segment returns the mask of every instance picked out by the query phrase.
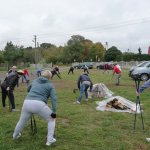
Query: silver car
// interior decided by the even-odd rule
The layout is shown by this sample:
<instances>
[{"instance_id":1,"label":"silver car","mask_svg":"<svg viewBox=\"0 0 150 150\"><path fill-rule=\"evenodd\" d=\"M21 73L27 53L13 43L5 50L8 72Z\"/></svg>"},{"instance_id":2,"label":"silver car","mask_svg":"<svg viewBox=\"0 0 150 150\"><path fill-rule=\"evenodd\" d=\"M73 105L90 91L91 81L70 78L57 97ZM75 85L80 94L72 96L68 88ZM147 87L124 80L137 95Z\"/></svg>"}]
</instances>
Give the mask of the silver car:
<instances>
[{"instance_id":1,"label":"silver car","mask_svg":"<svg viewBox=\"0 0 150 150\"><path fill-rule=\"evenodd\" d=\"M135 66L132 66L129 71L128 75L129 75L130 78L131 76L133 71L137 68L138 68L142 67L147 66L148 63L149 65L150 61L145 61Z\"/></svg>"},{"instance_id":2,"label":"silver car","mask_svg":"<svg viewBox=\"0 0 150 150\"><path fill-rule=\"evenodd\" d=\"M131 76L134 80L134 77L139 77L139 79L143 81L147 81L150 77L150 61L148 61L148 62L139 67L137 67L132 71Z\"/></svg>"}]
</instances>

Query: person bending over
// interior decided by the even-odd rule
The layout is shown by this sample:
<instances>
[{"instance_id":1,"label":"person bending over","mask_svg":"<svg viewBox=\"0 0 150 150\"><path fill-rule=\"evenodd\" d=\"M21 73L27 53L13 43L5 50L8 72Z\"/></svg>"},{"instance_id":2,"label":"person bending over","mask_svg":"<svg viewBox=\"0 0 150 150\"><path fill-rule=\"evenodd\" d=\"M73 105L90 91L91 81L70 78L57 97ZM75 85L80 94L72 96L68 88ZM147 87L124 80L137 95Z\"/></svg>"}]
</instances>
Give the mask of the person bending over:
<instances>
[{"instance_id":1,"label":"person bending over","mask_svg":"<svg viewBox=\"0 0 150 150\"><path fill-rule=\"evenodd\" d=\"M41 72L41 77L37 78L38 79L33 80L32 84L28 87L28 93L25 99L22 109L20 118L15 128L13 135L13 139L16 139L20 137L21 136L21 132L24 127L26 123L30 118L32 114L36 114L38 115L47 121L48 125L47 141L46 144L48 146L57 141L56 140L54 137L55 124L56 112L56 94L55 89L51 81L48 80L51 79L52 74L51 73L49 70L46 70ZM48 103L48 98L51 97L52 109L50 109L47 103Z\"/></svg>"},{"instance_id":2,"label":"person bending over","mask_svg":"<svg viewBox=\"0 0 150 150\"><path fill-rule=\"evenodd\" d=\"M76 102L74 103L79 104L80 104L82 99L83 93L85 93L85 97L87 102L88 100L88 92L87 91L90 86L90 92L92 90L93 84L87 73L83 73L83 74L79 76L77 83L78 88L80 92L80 94Z\"/></svg>"}]
</instances>

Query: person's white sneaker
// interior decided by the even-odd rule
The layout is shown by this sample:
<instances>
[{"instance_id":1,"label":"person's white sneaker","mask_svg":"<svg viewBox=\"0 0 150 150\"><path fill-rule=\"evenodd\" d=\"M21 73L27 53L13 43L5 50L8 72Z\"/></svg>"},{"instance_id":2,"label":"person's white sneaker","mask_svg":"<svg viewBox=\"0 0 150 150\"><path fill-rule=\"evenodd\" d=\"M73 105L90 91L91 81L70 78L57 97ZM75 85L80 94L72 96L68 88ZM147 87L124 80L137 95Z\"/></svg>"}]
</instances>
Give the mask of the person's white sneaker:
<instances>
[{"instance_id":1,"label":"person's white sneaker","mask_svg":"<svg viewBox=\"0 0 150 150\"><path fill-rule=\"evenodd\" d=\"M86 102L88 102L88 99L85 99Z\"/></svg>"},{"instance_id":2,"label":"person's white sneaker","mask_svg":"<svg viewBox=\"0 0 150 150\"><path fill-rule=\"evenodd\" d=\"M49 146L57 141L56 140L54 137L51 141L47 141L46 144L48 146Z\"/></svg>"},{"instance_id":3,"label":"person's white sneaker","mask_svg":"<svg viewBox=\"0 0 150 150\"><path fill-rule=\"evenodd\" d=\"M12 109L12 112L18 112L20 110L16 109Z\"/></svg>"},{"instance_id":4,"label":"person's white sneaker","mask_svg":"<svg viewBox=\"0 0 150 150\"><path fill-rule=\"evenodd\" d=\"M77 101L72 104L81 104L79 103L81 102Z\"/></svg>"},{"instance_id":5,"label":"person's white sneaker","mask_svg":"<svg viewBox=\"0 0 150 150\"><path fill-rule=\"evenodd\" d=\"M147 141L150 142L150 138L146 138Z\"/></svg>"},{"instance_id":6,"label":"person's white sneaker","mask_svg":"<svg viewBox=\"0 0 150 150\"><path fill-rule=\"evenodd\" d=\"M14 137L13 135L13 139L19 139L21 137L21 133L18 134L18 135Z\"/></svg>"}]
</instances>

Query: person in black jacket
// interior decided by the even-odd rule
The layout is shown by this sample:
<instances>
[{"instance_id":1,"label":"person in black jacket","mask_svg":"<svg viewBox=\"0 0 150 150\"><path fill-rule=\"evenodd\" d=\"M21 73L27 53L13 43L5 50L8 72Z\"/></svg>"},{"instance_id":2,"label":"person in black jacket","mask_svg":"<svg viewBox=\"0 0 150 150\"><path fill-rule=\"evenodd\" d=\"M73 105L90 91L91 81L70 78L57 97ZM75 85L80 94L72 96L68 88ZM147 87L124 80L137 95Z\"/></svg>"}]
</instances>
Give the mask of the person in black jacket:
<instances>
[{"instance_id":1,"label":"person in black jacket","mask_svg":"<svg viewBox=\"0 0 150 150\"><path fill-rule=\"evenodd\" d=\"M74 103L76 104L80 104L81 102L83 93L85 93L86 101L88 101L88 92L87 91L90 86L90 91L92 91L93 85L93 84L87 73L83 73L83 74L79 76L77 83L78 89L80 90L80 94L76 102Z\"/></svg>"},{"instance_id":2,"label":"person in black jacket","mask_svg":"<svg viewBox=\"0 0 150 150\"><path fill-rule=\"evenodd\" d=\"M18 83L19 77L24 73L20 71L18 71L14 72L12 75L8 75L5 79L1 85L2 97L2 104L4 109L6 106L6 102L5 104L6 98L6 96L8 96L11 106L11 108L9 108L13 111L18 111L15 107L14 95L13 92L15 87Z\"/></svg>"},{"instance_id":3,"label":"person in black jacket","mask_svg":"<svg viewBox=\"0 0 150 150\"><path fill-rule=\"evenodd\" d=\"M68 75L71 71L73 75L74 72L74 68L75 67L71 66L68 72Z\"/></svg>"},{"instance_id":4,"label":"person in black jacket","mask_svg":"<svg viewBox=\"0 0 150 150\"><path fill-rule=\"evenodd\" d=\"M60 74L59 67L57 65L56 68L55 66L53 70L56 70L58 74Z\"/></svg>"},{"instance_id":5,"label":"person in black jacket","mask_svg":"<svg viewBox=\"0 0 150 150\"><path fill-rule=\"evenodd\" d=\"M60 75L58 74L60 74L59 69L59 67L57 66L51 71L52 75L51 79L53 79L54 75L56 75L61 79Z\"/></svg>"}]
</instances>

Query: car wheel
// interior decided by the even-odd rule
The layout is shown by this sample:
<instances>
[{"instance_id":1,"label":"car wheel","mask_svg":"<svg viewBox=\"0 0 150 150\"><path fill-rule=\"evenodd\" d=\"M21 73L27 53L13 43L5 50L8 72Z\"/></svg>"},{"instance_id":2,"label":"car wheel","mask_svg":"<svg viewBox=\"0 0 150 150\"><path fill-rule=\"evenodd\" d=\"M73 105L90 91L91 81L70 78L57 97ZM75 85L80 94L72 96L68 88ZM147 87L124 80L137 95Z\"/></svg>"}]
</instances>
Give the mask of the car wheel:
<instances>
[{"instance_id":1,"label":"car wheel","mask_svg":"<svg viewBox=\"0 0 150 150\"><path fill-rule=\"evenodd\" d=\"M140 77L142 81L147 81L149 78L148 74L142 74Z\"/></svg>"}]
</instances>

